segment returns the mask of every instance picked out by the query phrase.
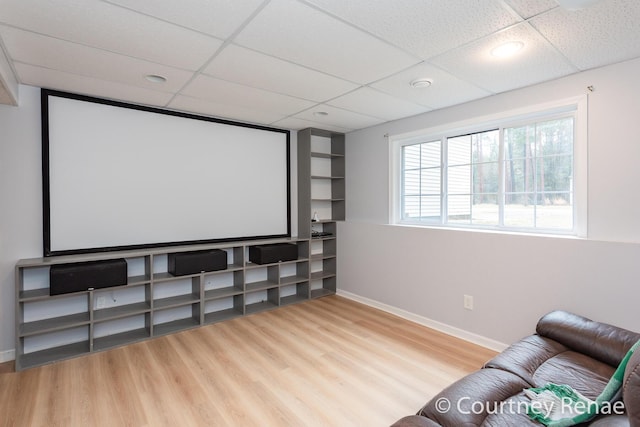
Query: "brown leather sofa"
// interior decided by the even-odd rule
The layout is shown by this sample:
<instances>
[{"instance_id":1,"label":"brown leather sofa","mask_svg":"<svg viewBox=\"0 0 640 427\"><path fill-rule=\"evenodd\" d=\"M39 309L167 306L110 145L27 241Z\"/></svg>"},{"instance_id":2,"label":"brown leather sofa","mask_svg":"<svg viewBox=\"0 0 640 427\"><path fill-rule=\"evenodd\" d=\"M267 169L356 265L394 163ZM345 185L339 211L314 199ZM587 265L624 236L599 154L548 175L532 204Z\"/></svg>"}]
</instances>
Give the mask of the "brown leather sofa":
<instances>
[{"instance_id":1,"label":"brown leather sofa","mask_svg":"<svg viewBox=\"0 0 640 427\"><path fill-rule=\"evenodd\" d=\"M516 427L543 425L527 417L525 406L529 401L522 389L533 387L541 387L550 382L569 385L590 399L598 396L631 346L640 339L640 334L600 322L595 322L577 315L561 311L555 311L541 318L537 325L535 335L529 336L512 345L485 364L483 368L457 381L434 397L415 415L404 417L391 427L477 426ZM617 404L605 407L599 416L586 425L604 427L630 426L640 427L640 352L636 351L627 364L620 399Z\"/></svg>"}]
</instances>

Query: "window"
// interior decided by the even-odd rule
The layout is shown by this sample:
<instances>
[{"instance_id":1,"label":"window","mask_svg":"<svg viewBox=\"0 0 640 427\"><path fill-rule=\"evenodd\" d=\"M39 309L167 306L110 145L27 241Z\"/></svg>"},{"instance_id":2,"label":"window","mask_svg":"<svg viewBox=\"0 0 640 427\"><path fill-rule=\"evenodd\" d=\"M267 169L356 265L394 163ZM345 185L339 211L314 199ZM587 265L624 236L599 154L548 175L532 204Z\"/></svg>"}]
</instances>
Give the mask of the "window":
<instances>
[{"instance_id":1,"label":"window","mask_svg":"<svg viewBox=\"0 0 640 427\"><path fill-rule=\"evenodd\" d=\"M403 140L397 140L399 166L392 170L399 171L396 202L396 223L486 228L535 232L569 234L576 234L576 213L575 194L576 106L570 111L539 114L526 119L495 121L473 132L445 132L434 138L416 136Z\"/></svg>"}]
</instances>

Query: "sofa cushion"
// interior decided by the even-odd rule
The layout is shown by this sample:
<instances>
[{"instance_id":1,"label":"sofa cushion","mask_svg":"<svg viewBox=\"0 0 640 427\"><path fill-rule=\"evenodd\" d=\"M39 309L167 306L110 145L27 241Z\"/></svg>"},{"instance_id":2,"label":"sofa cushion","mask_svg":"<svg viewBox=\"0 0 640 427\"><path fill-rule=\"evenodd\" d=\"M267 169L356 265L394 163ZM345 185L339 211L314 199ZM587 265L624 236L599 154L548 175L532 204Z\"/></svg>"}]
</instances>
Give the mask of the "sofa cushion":
<instances>
[{"instance_id":1,"label":"sofa cushion","mask_svg":"<svg viewBox=\"0 0 640 427\"><path fill-rule=\"evenodd\" d=\"M542 317L537 324L536 331L538 335L552 339L578 352L594 358L613 367L617 367L627 352L640 338L640 334L629 331L604 323L596 322L581 316L563 311L554 311Z\"/></svg>"},{"instance_id":2,"label":"sofa cushion","mask_svg":"<svg viewBox=\"0 0 640 427\"><path fill-rule=\"evenodd\" d=\"M486 427L544 427L539 423L531 419L527 414L526 409L530 403L530 399L524 395L524 392L520 392L505 400L497 410L487 416L481 426Z\"/></svg>"},{"instance_id":3,"label":"sofa cushion","mask_svg":"<svg viewBox=\"0 0 640 427\"><path fill-rule=\"evenodd\" d=\"M571 386L572 388L590 399L594 399L602 392L615 371L613 367L585 355L571 351L567 351L553 357L542 364L536 371L533 377L533 383L535 387L542 387L549 383L564 384Z\"/></svg>"},{"instance_id":4,"label":"sofa cushion","mask_svg":"<svg viewBox=\"0 0 640 427\"><path fill-rule=\"evenodd\" d=\"M523 379L509 372L497 369L486 368L472 373L453 384L437 395L419 411L418 415L423 415L443 425L452 426L481 425L485 419L499 403L519 393L525 388L530 386Z\"/></svg>"},{"instance_id":5,"label":"sofa cushion","mask_svg":"<svg viewBox=\"0 0 640 427\"><path fill-rule=\"evenodd\" d=\"M591 427L630 427L628 418L624 415L608 415L601 417L597 418L588 424Z\"/></svg>"},{"instance_id":6,"label":"sofa cushion","mask_svg":"<svg viewBox=\"0 0 640 427\"><path fill-rule=\"evenodd\" d=\"M535 335L525 338L515 343L486 363L485 368L501 369L517 375L533 387L541 387L550 382L569 385L587 397L594 398L599 395L613 374L614 368L609 365L592 358L568 349L567 347L548 338Z\"/></svg>"},{"instance_id":7,"label":"sofa cushion","mask_svg":"<svg viewBox=\"0 0 640 427\"><path fill-rule=\"evenodd\" d=\"M533 387L534 383L533 377L537 369L545 362L549 359L557 355L566 351L567 347L557 342L547 338L536 335L532 335L521 340L511 345L484 365L485 368L493 368L505 370L513 373L519 376L526 381Z\"/></svg>"}]
</instances>

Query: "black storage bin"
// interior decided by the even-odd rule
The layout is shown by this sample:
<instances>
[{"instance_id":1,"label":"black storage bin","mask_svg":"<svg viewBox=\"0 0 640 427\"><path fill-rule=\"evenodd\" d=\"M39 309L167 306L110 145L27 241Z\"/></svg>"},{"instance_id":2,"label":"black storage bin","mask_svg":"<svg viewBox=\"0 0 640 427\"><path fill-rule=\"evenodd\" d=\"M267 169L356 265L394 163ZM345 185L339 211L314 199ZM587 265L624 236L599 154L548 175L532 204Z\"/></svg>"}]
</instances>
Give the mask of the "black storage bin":
<instances>
[{"instance_id":1,"label":"black storage bin","mask_svg":"<svg viewBox=\"0 0 640 427\"><path fill-rule=\"evenodd\" d=\"M124 258L118 259L64 264L52 265L49 272L50 284L50 295L56 295L82 291L92 288L96 289L108 287L126 285L127 283L127 264Z\"/></svg>"},{"instance_id":2,"label":"black storage bin","mask_svg":"<svg viewBox=\"0 0 640 427\"><path fill-rule=\"evenodd\" d=\"M249 260L254 263L259 264L277 263L277 262L297 260L298 256L298 249L296 244L279 243L277 244L271 244L255 246L249 246Z\"/></svg>"},{"instance_id":3,"label":"black storage bin","mask_svg":"<svg viewBox=\"0 0 640 427\"><path fill-rule=\"evenodd\" d=\"M207 272L227 269L227 252L219 249L199 251L176 253L170 253L168 256L168 269L169 273L175 276L179 276L195 274L202 272Z\"/></svg>"}]
</instances>

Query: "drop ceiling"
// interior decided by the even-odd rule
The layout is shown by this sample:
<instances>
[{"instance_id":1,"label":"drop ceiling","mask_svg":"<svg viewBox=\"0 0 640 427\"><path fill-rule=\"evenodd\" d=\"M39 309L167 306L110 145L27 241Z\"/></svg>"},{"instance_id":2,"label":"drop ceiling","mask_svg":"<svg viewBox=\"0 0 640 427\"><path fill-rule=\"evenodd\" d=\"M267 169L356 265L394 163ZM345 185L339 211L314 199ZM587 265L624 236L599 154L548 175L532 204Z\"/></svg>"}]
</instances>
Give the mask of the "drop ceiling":
<instances>
[{"instance_id":1,"label":"drop ceiling","mask_svg":"<svg viewBox=\"0 0 640 427\"><path fill-rule=\"evenodd\" d=\"M640 57L640 1L634 0L602 0L580 10L567 10L551 0L105 0L0 0L0 69L5 88L0 88L0 103L16 103L6 88L11 82L131 102L295 130L312 126L346 132L523 87L593 68ZM512 57L499 59L489 54L493 48L507 41L521 41L525 46ZM410 81L426 77L434 82L427 88L412 88ZM153 83L144 78L149 74L166 77L165 83Z\"/></svg>"}]
</instances>

